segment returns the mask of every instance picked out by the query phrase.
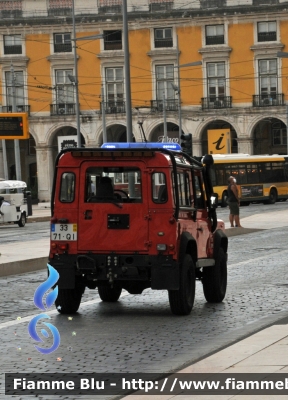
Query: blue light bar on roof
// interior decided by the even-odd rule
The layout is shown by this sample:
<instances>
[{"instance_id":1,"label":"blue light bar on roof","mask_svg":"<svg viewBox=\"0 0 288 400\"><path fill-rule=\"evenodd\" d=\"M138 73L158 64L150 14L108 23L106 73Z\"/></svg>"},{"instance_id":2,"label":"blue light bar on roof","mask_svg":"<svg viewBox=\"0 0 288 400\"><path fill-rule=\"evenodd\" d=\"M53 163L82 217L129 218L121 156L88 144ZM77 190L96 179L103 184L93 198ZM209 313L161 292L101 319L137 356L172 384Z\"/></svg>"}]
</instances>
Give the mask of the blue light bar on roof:
<instances>
[{"instance_id":1,"label":"blue light bar on roof","mask_svg":"<svg viewBox=\"0 0 288 400\"><path fill-rule=\"evenodd\" d=\"M117 143L111 142L109 143L104 143L101 147L101 148L110 149L139 149L143 148L150 149L164 149L176 151L181 151L181 146L177 143L166 143L160 142L162 143L142 142L128 142Z\"/></svg>"}]
</instances>

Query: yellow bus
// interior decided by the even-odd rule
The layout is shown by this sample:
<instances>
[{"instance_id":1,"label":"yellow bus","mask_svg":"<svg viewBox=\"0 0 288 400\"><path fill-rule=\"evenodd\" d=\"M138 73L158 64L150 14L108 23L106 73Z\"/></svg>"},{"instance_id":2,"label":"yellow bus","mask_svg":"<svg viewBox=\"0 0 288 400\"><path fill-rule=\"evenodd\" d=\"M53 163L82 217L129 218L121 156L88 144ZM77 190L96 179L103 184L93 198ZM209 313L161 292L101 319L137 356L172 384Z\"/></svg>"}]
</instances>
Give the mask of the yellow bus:
<instances>
[{"instance_id":1,"label":"yellow bus","mask_svg":"<svg viewBox=\"0 0 288 400\"><path fill-rule=\"evenodd\" d=\"M212 179L214 191L219 197L219 204L223 207L227 206L227 189L229 175L236 178L238 188L240 193L241 205L248 205L252 202L261 202L273 204L277 201L284 201L288 199L288 156L282 155L253 155L234 153L236 154L213 154L214 166Z\"/></svg>"}]
</instances>

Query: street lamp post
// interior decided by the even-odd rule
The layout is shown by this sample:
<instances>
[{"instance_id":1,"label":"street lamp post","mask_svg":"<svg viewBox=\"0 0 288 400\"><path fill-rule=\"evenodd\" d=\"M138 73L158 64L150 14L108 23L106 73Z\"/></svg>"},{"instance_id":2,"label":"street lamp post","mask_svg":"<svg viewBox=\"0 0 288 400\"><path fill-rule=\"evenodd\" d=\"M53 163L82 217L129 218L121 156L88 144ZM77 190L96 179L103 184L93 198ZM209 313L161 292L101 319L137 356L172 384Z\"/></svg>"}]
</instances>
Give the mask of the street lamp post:
<instances>
[{"instance_id":1,"label":"street lamp post","mask_svg":"<svg viewBox=\"0 0 288 400\"><path fill-rule=\"evenodd\" d=\"M287 151L286 149L287 153L285 154L288 154L288 105L286 102L286 141ZM277 52L277 57L280 58L288 58L288 52Z\"/></svg>"},{"instance_id":2,"label":"street lamp post","mask_svg":"<svg viewBox=\"0 0 288 400\"><path fill-rule=\"evenodd\" d=\"M165 89L163 92L163 116L164 132L164 142L168 142L167 131L167 127L166 110L166 102Z\"/></svg>"},{"instance_id":3,"label":"street lamp post","mask_svg":"<svg viewBox=\"0 0 288 400\"><path fill-rule=\"evenodd\" d=\"M75 0L72 0L72 15L73 27L74 53L74 69L75 79L74 83L75 87L76 109L76 114L77 134L77 147L81 147L81 141L80 120L79 99L78 78L78 71L77 58L76 37L75 16Z\"/></svg>"},{"instance_id":4,"label":"street lamp post","mask_svg":"<svg viewBox=\"0 0 288 400\"><path fill-rule=\"evenodd\" d=\"M127 138L127 142L132 142L133 138L132 125L132 107L131 96L130 73L129 49L128 26L127 2L128 0L123 0L122 6L123 16L123 31L124 53L124 72L125 80L126 102L126 120L127 130L126 134Z\"/></svg>"},{"instance_id":5,"label":"street lamp post","mask_svg":"<svg viewBox=\"0 0 288 400\"><path fill-rule=\"evenodd\" d=\"M76 41L83 40L89 40L100 39L104 37L104 35L102 34L88 36L84 37L76 38L75 14L75 13L75 0L72 0L72 14L73 34L73 38L70 40L74 42L74 48L73 46L74 54L74 76L68 75L69 80L74 83L75 87L75 95L76 105L75 109L76 113L77 135L77 146L81 148L81 141L80 118L79 98L78 75L77 52L77 50ZM104 130L106 135L106 124L104 128L103 126L103 139L104 137ZM102 122L105 123L105 120Z\"/></svg>"},{"instance_id":6,"label":"street lamp post","mask_svg":"<svg viewBox=\"0 0 288 400\"><path fill-rule=\"evenodd\" d=\"M21 162L20 149L19 140L15 138L14 142L15 162L16 175L16 179L21 181ZM14 68L11 62L10 73L11 71L12 89L12 111L13 113L17 112L16 101L16 81ZM17 192L21 192L21 189L17 189Z\"/></svg>"},{"instance_id":7,"label":"street lamp post","mask_svg":"<svg viewBox=\"0 0 288 400\"><path fill-rule=\"evenodd\" d=\"M195 66L202 65L202 61L198 61L185 64L179 65L179 51L178 36L177 34L176 41L177 63L177 64L175 68L177 68L177 72L178 86L174 85L175 84L172 85L174 90L177 91L178 95L178 109L179 129L179 142L181 137L182 131L182 119L181 100L181 95L180 76L180 68L185 67Z\"/></svg>"}]
</instances>

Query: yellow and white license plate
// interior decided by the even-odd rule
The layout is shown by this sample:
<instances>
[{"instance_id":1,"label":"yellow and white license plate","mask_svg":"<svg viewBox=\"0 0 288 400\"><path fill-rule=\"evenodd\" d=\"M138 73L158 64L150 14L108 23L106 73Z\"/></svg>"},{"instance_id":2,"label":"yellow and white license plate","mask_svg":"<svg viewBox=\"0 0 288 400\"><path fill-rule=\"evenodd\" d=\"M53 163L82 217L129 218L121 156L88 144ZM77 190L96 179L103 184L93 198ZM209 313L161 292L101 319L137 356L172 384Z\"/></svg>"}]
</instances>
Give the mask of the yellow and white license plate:
<instances>
[{"instance_id":1,"label":"yellow and white license plate","mask_svg":"<svg viewBox=\"0 0 288 400\"><path fill-rule=\"evenodd\" d=\"M77 224L51 224L51 240L76 241L77 239Z\"/></svg>"}]
</instances>

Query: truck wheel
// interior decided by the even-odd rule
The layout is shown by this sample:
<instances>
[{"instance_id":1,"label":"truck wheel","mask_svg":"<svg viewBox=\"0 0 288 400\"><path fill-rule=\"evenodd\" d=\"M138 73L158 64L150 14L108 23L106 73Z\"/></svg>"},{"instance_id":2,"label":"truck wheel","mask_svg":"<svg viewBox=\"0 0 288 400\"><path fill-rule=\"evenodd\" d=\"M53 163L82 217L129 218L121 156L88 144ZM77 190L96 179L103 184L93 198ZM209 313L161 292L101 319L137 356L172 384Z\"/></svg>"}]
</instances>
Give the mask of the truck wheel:
<instances>
[{"instance_id":1,"label":"truck wheel","mask_svg":"<svg viewBox=\"0 0 288 400\"><path fill-rule=\"evenodd\" d=\"M268 204L275 204L275 203L277 200L277 193L276 189L272 188L269 194L269 197Z\"/></svg>"},{"instance_id":2,"label":"truck wheel","mask_svg":"<svg viewBox=\"0 0 288 400\"><path fill-rule=\"evenodd\" d=\"M17 221L19 227L24 227L26 223L26 215L25 213L21 213L20 219Z\"/></svg>"},{"instance_id":3,"label":"truck wheel","mask_svg":"<svg viewBox=\"0 0 288 400\"><path fill-rule=\"evenodd\" d=\"M224 298L226 293L227 281L227 259L224 251L221 247L218 252L218 255L215 261L215 266L209 267L203 267L203 275L202 279L204 295L207 301L213 303L217 303L221 302Z\"/></svg>"},{"instance_id":4,"label":"truck wheel","mask_svg":"<svg viewBox=\"0 0 288 400\"><path fill-rule=\"evenodd\" d=\"M170 308L173 314L178 315L189 315L193 307L195 296L195 284L196 280L195 271L195 267L192 258L189 254L186 254L183 261L180 271L180 285L179 290L169 290L169 298Z\"/></svg>"},{"instance_id":5,"label":"truck wheel","mask_svg":"<svg viewBox=\"0 0 288 400\"><path fill-rule=\"evenodd\" d=\"M122 287L118 286L114 286L113 288L109 285L98 286L98 292L100 297L103 302L117 302L120 296L122 291Z\"/></svg>"},{"instance_id":6,"label":"truck wheel","mask_svg":"<svg viewBox=\"0 0 288 400\"><path fill-rule=\"evenodd\" d=\"M83 287L77 287L73 289L59 289L57 298L55 301L55 305L59 313L64 314L71 314L76 313L80 305L82 296L85 290L85 289L84 285Z\"/></svg>"}]
</instances>

